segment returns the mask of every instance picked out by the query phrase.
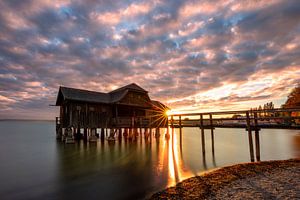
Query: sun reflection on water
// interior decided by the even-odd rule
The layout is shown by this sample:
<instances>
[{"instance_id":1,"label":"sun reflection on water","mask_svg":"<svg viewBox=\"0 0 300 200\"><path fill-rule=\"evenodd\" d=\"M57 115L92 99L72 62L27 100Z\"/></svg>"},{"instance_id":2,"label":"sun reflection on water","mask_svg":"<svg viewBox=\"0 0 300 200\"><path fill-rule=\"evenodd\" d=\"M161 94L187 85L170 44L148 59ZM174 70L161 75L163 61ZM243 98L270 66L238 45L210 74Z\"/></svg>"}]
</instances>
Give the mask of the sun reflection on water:
<instances>
[{"instance_id":1,"label":"sun reflection on water","mask_svg":"<svg viewBox=\"0 0 300 200\"><path fill-rule=\"evenodd\" d=\"M168 160L168 186L174 185L179 182L186 178L191 176L190 172L189 171L185 169L184 162L180 152L180 145L183 145L178 143L178 139L176 129L173 129L169 128L170 138L165 140L168 144L167 147L167 151L163 151L161 152L167 154ZM165 134L168 134L167 130ZM166 148L165 144L163 147Z\"/></svg>"}]
</instances>

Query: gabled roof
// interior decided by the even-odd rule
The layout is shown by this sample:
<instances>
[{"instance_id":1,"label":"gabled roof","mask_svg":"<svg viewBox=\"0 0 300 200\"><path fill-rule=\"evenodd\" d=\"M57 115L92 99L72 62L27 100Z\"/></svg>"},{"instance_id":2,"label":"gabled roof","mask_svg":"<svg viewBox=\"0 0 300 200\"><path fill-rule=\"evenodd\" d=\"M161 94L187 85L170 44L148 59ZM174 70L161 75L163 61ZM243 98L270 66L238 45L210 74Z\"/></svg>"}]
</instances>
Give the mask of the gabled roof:
<instances>
[{"instance_id":1,"label":"gabled roof","mask_svg":"<svg viewBox=\"0 0 300 200\"><path fill-rule=\"evenodd\" d=\"M145 93L149 93L148 92L136 84L134 83L130 83L132 84L127 85L112 91L109 93L113 93L125 90L133 90Z\"/></svg>"},{"instance_id":2,"label":"gabled roof","mask_svg":"<svg viewBox=\"0 0 300 200\"><path fill-rule=\"evenodd\" d=\"M60 93L64 99L65 100L69 100L82 101L96 103L110 103L110 96L108 93L104 93L91 91L79 89L64 87L60 87L59 92L57 99L56 105L60 104L59 103Z\"/></svg>"},{"instance_id":3,"label":"gabled roof","mask_svg":"<svg viewBox=\"0 0 300 200\"><path fill-rule=\"evenodd\" d=\"M133 83L120 88L119 88L108 93L105 93L73 88L65 87L60 86L59 91L57 98L56 105L60 105L61 100L72 100L85 102L96 103L104 103L106 104L111 103L115 103L121 100L128 92L129 91L133 91L137 92L148 93L148 92L136 84L134 83Z\"/></svg>"},{"instance_id":4,"label":"gabled roof","mask_svg":"<svg viewBox=\"0 0 300 200\"><path fill-rule=\"evenodd\" d=\"M151 103L154 108L158 110L169 110L171 109L159 101L153 100L151 100Z\"/></svg>"},{"instance_id":5,"label":"gabled roof","mask_svg":"<svg viewBox=\"0 0 300 200\"><path fill-rule=\"evenodd\" d=\"M124 89L125 90L121 90L113 93L108 93L110 96L110 101L113 103L120 101L124 96L125 98L125 96L128 92L128 90Z\"/></svg>"}]
</instances>

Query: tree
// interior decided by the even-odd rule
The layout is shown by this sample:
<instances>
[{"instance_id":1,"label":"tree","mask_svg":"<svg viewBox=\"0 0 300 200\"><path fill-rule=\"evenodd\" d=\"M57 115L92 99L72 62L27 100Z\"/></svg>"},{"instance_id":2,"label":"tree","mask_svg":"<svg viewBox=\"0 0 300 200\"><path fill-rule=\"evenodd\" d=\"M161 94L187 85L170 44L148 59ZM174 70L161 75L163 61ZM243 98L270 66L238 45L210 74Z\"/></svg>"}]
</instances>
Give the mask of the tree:
<instances>
[{"instance_id":1,"label":"tree","mask_svg":"<svg viewBox=\"0 0 300 200\"><path fill-rule=\"evenodd\" d=\"M291 92L288 96L288 98L283 106L285 108L291 108L300 107L300 83L297 84L297 85Z\"/></svg>"},{"instance_id":2,"label":"tree","mask_svg":"<svg viewBox=\"0 0 300 200\"><path fill-rule=\"evenodd\" d=\"M261 114L262 108L260 104L258 108L259 114L258 112L259 117L262 117L262 112Z\"/></svg>"},{"instance_id":3,"label":"tree","mask_svg":"<svg viewBox=\"0 0 300 200\"><path fill-rule=\"evenodd\" d=\"M285 103L282 107L285 108L300 108L300 83L297 84L297 85L291 92L288 96L288 98ZM296 117L300 116L300 112L287 112L288 116L292 116ZM300 120L298 119L297 118L294 122L297 124L300 124ZM290 119L289 122L290 123L291 123Z\"/></svg>"}]
</instances>

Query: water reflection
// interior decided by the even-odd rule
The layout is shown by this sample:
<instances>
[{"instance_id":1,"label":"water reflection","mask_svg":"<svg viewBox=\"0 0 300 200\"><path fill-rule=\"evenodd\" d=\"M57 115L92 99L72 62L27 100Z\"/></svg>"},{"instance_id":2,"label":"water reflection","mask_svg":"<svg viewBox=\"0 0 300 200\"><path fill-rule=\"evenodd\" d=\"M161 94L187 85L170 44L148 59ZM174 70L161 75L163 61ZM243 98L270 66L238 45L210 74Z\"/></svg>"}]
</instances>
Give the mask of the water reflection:
<instances>
[{"instance_id":1,"label":"water reflection","mask_svg":"<svg viewBox=\"0 0 300 200\"><path fill-rule=\"evenodd\" d=\"M168 174L168 186L173 185L178 182L186 178L187 177L191 176L191 173L185 168L184 163L182 155L182 143L178 143L178 137L177 132L174 128L170 130L165 130L164 134L167 135L163 141L162 149L160 152L160 160L164 159L164 162L160 161L159 164L161 172L166 171L167 168ZM168 135L170 131L172 133L169 137Z\"/></svg>"},{"instance_id":2,"label":"water reflection","mask_svg":"<svg viewBox=\"0 0 300 200\"><path fill-rule=\"evenodd\" d=\"M7 181L0 183L0 193L1 199L23 199L23 197L31 197L31 199L118 199L141 199L154 192L175 184L184 179L198 174L216 167L220 167L237 163L250 161L247 136L244 129L215 129L215 137L214 152L212 152L212 143L209 131L205 131L206 154L202 155L201 142L201 131L196 128L172 129L160 129L160 138L154 129L146 131L150 134L145 137L144 130L138 130L139 134L131 139L124 137L116 137L115 141L99 140L95 143L86 143L82 141L78 143L66 145L55 141L55 128L52 123L10 123L1 126L0 149L0 179ZM262 130L260 135L261 139L261 160L286 159L299 156L300 146L300 135L298 130Z\"/></svg>"},{"instance_id":3,"label":"water reflection","mask_svg":"<svg viewBox=\"0 0 300 200\"><path fill-rule=\"evenodd\" d=\"M196 129L192 131L187 129L184 130L168 128L159 130L162 134L158 137L155 130L150 130L140 131L133 137L119 137L114 140L100 140L96 143L88 144L81 141L73 146L68 145L63 147L60 156L73 156L69 159L65 157L61 158L62 170L60 176L64 185L62 187L62 194L72 186L81 185L75 192L73 190L74 197L78 197L85 193L81 188L91 187L89 184L101 189L99 193L94 191L95 195L105 198L120 199L137 197L133 189L140 191L138 196L144 196L151 193L148 191L155 191L168 186L172 186L181 181L187 178L213 168L217 167L216 159L226 162L222 156L228 159L234 160L235 154L231 154L230 148L243 152L245 161L249 161L249 157L247 145L247 138L243 138L242 134L234 135L230 138L224 138L224 136L217 132L215 136L217 138L215 150L208 134L206 136L207 152L203 154L200 146L201 142L201 138L200 131ZM243 140L244 146L237 149L235 144L231 142L232 137L239 141ZM113 193L112 188L116 188L122 191L119 193ZM74 180L74 176L82 177L78 181ZM80 152L77 158L76 151ZM226 148L224 148L224 143L226 143ZM87 182L82 182L83 178ZM241 137L240 140L235 138Z\"/></svg>"},{"instance_id":4,"label":"water reflection","mask_svg":"<svg viewBox=\"0 0 300 200\"><path fill-rule=\"evenodd\" d=\"M300 132L298 133L293 136L293 140L292 144L294 151L294 153L295 157L300 158Z\"/></svg>"}]
</instances>

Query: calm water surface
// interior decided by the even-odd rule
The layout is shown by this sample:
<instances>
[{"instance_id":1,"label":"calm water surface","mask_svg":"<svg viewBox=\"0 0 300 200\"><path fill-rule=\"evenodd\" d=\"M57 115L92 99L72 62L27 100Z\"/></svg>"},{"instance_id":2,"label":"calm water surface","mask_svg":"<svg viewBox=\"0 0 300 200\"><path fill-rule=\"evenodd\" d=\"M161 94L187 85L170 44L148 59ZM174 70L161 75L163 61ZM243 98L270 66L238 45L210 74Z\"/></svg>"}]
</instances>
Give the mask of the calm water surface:
<instances>
[{"instance_id":1,"label":"calm water surface","mask_svg":"<svg viewBox=\"0 0 300 200\"><path fill-rule=\"evenodd\" d=\"M113 144L109 144L108 141L91 144L80 143L65 145L55 140L55 126L53 122L0 121L0 199L136 199L143 199L153 193L182 180L211 169L242 162L249 162L250 158L246 131L242 129L215 129L215 156L212 155L211 149L210 132L206 132L206 156L202 157L200 134L200 130L196 128L189 128L183 129L182 143L180 146L178 130L175 130L173 139L166 140L164 136L165 129L161 129L162 136L158 139L152 137L152 142L144 140L144 137L138 137L136 141L117 141ZM261 145L261 160L284 159L300 157L300 130L273 130L269 129L261 131L260 137Z\"/></svg>"}]
</instances>

